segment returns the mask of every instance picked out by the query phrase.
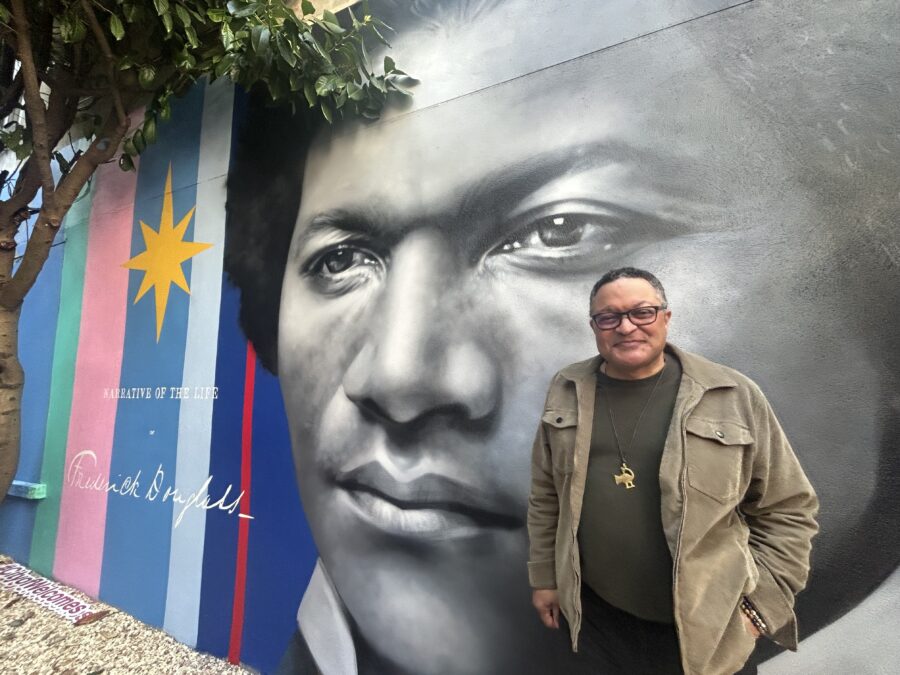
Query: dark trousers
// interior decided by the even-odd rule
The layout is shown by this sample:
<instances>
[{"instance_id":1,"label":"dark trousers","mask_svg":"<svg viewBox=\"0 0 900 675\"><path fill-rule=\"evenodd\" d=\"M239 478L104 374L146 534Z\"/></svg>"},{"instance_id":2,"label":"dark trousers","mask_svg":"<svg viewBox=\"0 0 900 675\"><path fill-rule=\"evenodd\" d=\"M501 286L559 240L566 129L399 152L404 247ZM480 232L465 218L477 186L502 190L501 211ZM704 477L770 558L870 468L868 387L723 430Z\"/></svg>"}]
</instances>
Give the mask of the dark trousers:
<instances>
[{"instance_id":1,"label":"dark trousers","mask_svg":"<svg viewBox=\"0 0 900 675\"><path fill-rule=\"evenodd\" d=\"M682 675L679 645L674 625L645 620L610 605L584 584L582 590L582 621L577 650L570 665L565 668L566 675ZM751 666L740 671L740 675L751 675L756 673L756 668ZM562 638L569 640L568 625L559 632Z\"/></svg>"},{"instance_id":2,"label":"dark trousers","mask_svg":"<svg viewBox=\"0 0 900 675\"><path fill-rule=\"evenodd\" d=\"M637 675L681 675L680 655L677 636L673 625L644 620L610 605L584 584L582 590L582 622L578 643L578 652L573 657L573 669L565 669L573 675L614 675L618 674ZM569 630L559 631L565 638L569 638Z\"/></svg>"}]
</instances>

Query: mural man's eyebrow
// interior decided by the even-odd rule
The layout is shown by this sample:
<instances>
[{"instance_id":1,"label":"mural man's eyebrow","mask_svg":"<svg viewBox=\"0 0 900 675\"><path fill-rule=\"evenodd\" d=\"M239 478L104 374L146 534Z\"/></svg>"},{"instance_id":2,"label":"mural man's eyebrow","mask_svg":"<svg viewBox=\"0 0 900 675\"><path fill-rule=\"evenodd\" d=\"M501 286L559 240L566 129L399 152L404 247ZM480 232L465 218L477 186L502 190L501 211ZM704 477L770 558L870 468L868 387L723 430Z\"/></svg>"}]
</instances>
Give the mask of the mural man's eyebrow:
<instances>
[{"instance_id":1,"label":"mural man's eyebrow","mask_svg":"<svg viewBox=\"0 0 900 675\"><path fill-rule=\"evenodd\" d=\"M301 253L311 241L329 235L345 238L354 235L389 243L398 238L398 233L390 230L384 226L380 219L373 217L373 213L368 209L364 210L348 209L341 208L321 212L311 217L299 236L296 250Z\"/></svg>"},{"instance_id":2,"label":"mural man's eyebrow","mask_svg":"<svg viewBox=\"0 0 900 675\"><path fill-rule=\"evenodd\" d=\"M462 201L461 213L482 212L487 209L496 212L505 212L512 208L524 197L553 180L568 173L584 171L614 164L619 164L640 167L672 167L695 163L689 158L635 147L620 141L606 139L590 143L577 143L533 155L513 164L479 177ZM663 194L675 190L674 185L667 190L663 185L659 185L652 174L646 174L644 180ZM678 176L678 172L663 171L668 175Z\"/></svg>"}]
</instances>

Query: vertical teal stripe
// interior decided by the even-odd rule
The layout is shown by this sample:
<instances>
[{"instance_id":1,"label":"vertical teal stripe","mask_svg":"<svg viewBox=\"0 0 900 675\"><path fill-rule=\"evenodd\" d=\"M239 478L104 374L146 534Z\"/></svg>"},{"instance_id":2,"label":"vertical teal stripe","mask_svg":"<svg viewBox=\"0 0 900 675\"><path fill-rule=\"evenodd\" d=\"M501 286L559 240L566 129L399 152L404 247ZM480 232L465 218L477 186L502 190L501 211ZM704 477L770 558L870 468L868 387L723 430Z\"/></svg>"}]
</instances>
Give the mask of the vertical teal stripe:
<instances>
[{"instance_id":1,"label":"vertical teal stripe","mask_svg":"<svg viewBox=\"0 0 900 675\"><path fill-rule=\"evenodd\" d=\"M43 459L40 480L47 485L47 497L38 504L32 537L29 566L45 575L51 575L53 569L67 438L69 424L81 312L87 243L87 232L91 206L93 183L89 183L73 205L65 220L62 234L65 238L59 310L53 356L50 394Z\"/></svg>"}]
</instances>

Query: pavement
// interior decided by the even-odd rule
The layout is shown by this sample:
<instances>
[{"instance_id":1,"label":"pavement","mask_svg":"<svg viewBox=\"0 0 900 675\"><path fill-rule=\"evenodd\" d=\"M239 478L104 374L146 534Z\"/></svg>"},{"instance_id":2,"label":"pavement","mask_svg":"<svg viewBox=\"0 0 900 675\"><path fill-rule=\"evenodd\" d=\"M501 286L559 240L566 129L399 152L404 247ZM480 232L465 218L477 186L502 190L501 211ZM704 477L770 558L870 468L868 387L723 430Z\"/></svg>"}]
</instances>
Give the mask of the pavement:
<instances>
[{"instance_id":1,"label":"pavement","mask_svg":"<svg viewBox=\"0 0 900 675\"><path fill-rule=\"evenodd\" d=\"M247 674L255 672L193 649L180 643L159 629L146 625L126 613L87 596L76 589L59 584L67 592L92 604L96 620L77 625L37 603L0 586L0 675L130 675ZM11 561L7 557L0 555L0 563Z\"/></svg>"}]
</instances>

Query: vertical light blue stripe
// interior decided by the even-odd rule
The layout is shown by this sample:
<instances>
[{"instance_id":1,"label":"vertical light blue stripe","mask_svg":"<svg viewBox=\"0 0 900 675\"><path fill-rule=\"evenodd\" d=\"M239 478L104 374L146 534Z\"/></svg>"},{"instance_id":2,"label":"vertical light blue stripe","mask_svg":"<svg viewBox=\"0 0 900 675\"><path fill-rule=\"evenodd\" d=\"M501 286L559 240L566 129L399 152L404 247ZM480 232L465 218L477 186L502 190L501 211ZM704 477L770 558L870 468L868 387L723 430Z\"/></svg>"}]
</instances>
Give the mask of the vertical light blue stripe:
<instances>
[{"instance_id":1,"label":"vertical light blue stripe","mask_svg":"<svg viewBox=\"0 0 900 675\"><path fill-rule=\"evenodd\" d=\"M226 175L229 163L234 89L230 82L221 79L206 87L201 132L194 236L196 240L213 243L213 248L193 260L184 371L182 386L190 389L215 386L215 378L225 230ZM165 623L165 630L184 643L196 646L202 580L206 511L194 508L183 511L177 507L173 513ZM195 493L209 477L213 398L190 398L182 401L179 416L176 486L184 494Z\"/></svg>"},{"instance_id":2,"label":"vertical light blue stripe","mask_svg":"<svg viewBox=\"0 0 900 675\"><path fill-rule=\"evenodd\" d=\"M189 296L173 285L170 290L161 336L157 342L154 292L150 292L133 305L144 272L132 271L129 278L128 307L120 388L165 388L165 396L119 400L110 472L111 483L137 477L139 486L132 495L109 494L108 500L100 594L102 599L131 613L143 621L159 627L164 623L169 567L173 498L164 501L167 490L175 486L180 400L170 393L182 384L189 304ZM136 256L146 248L138 220L158 231L167 172L172 167L174 220L176 224L195 206L200 132L204 87L201 83L176 102L171 121L159 124L158 139L141 157L136 194L131 256ZM182 264L188 283L191 277L191 260ZM183 239L193 241L193 220ZM96 383L98 397L109 383ZM211 255L210 249L198 255Z\"/></svg>"}]
</instances>

